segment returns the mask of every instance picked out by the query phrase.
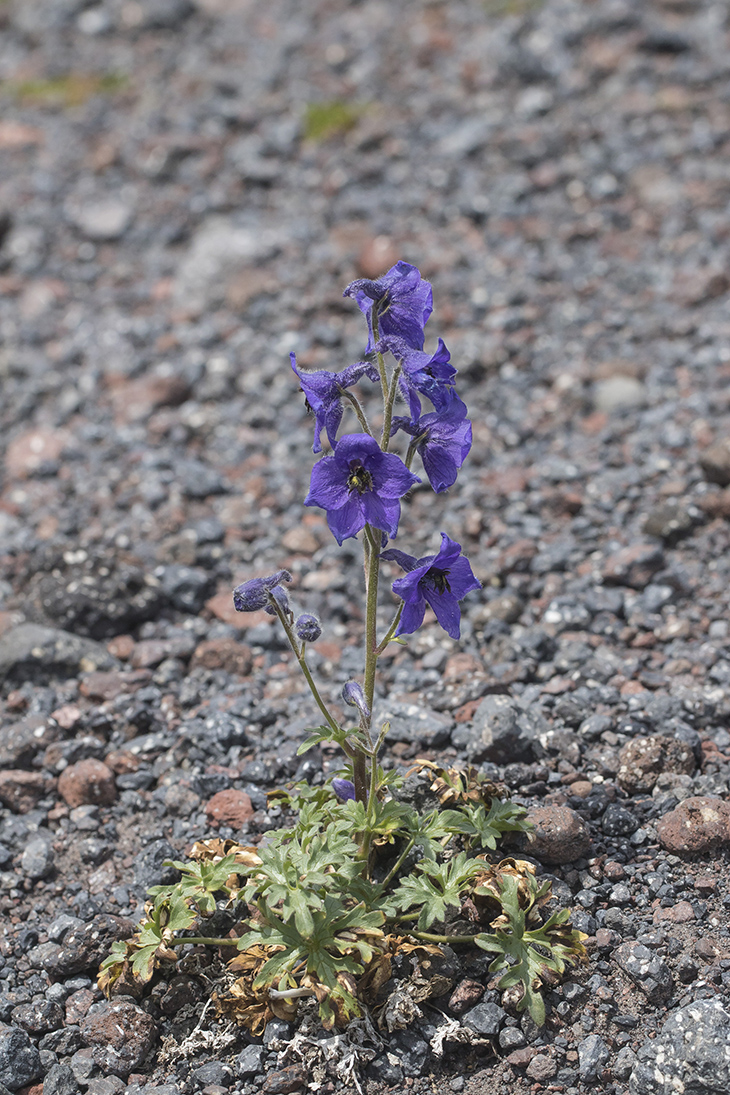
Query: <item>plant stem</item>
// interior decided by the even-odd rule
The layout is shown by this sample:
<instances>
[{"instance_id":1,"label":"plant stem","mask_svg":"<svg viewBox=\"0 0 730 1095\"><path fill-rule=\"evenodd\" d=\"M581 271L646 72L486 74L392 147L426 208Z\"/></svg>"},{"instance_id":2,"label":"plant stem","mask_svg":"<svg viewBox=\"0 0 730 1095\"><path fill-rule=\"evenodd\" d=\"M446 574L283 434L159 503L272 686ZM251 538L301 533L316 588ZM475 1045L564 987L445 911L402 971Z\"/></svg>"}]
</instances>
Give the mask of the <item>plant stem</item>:
<instances>
[{"instance_id":1,"label":"plant stem","mask_svg":"<svg viewBox=\"0 0 730 1095\"><path fill-rule=\"evenodd\" d=\"M384 890L385 890L392 880L398 873L405 859L415 844L415 837L412 837L405 847L395 864L381 884Z\"/></svg>"},{"instance_id":2,"label":"plant stem","mask_svg":"<svg viewBox=\"0 0 730 1095\"><path fill-rule=\"evenodd\" d=\"M359 422L364 432L371 436L373 435L361 404L357 397L346 389L342 389L341 394L351 403L356 414Z\"/></svg>"},{"instance_id":3,"label":"plant stem","mask_svg":"<svg viewBox=\"0 0 730 1095\"><path fill-rule=\"evenodd\" d=\"M393 620L386 634L380 643L377 648L377 653L378 657L383 653L393 638L397 629L400 620L404 605L402 600L397 609Z\"/></svg>"},{"instance_id":4,"label":"plant stem","mask_svg":"<svg viewBox=\"0 0 730 1095\"><path fill-rule=\"evenodd\" d=\"M381 447L384 452L387 452L389 447L392 418L395 399L398 388L398 381L402 368L401 363L397 363L391 378L390 385L385 403L383 427L381 437Z\"/></svg>"},{"instance_id":5,"label":"plant stem","mask_svg":"<svg viewBox=\"0 0 730 1095\"><path fill-rule=\"evenodd\" d=\"M462 944L466 945L475 943L477 936L473 935L440 935L417 931L409 933L417 938L428 942L448 944L452 945L457 944Z\"/></svg>"},{"instance_id":6,"label":"plant stem","mask_svg":"<svg viewBox=\"0 0 730 1095\"><path fill-rule=\"evenodd\" d=\"M378 654L377 629L377 602L380 561L377 540L378 530L373 530L369 524L365 526L365 536L368 541L368 565L366 577L366 629L364 691L366 702L371 712L373 708L375 682Z\"/></svg>"},{"instance_id":7,"label":"plant stem","mask_svg":"<svg viewBox=\"0 0 730 1095\"><path fill-rule=\"evenodd\" d=\"M341 732L341 727L333 717L322 699L306 662L305 651L305 644L299 645L288 618L274 597L269 594L269 601L276 613L285 631L288 640L316 703L331 729L337 733Z\"/></svg>"},{"instance_id":8,"label":"plant stem","mask_svg":"<svg viewBox=\"0 0 730 1095\"><path fill-rule=\"evenodd\" d=\"M176 937L171 940L168 945L172 947L185 945L189 944L194 945L200 945L220 947L237 947L237 940L232 938L196 937Z\"/></svg>"}]
</instances>

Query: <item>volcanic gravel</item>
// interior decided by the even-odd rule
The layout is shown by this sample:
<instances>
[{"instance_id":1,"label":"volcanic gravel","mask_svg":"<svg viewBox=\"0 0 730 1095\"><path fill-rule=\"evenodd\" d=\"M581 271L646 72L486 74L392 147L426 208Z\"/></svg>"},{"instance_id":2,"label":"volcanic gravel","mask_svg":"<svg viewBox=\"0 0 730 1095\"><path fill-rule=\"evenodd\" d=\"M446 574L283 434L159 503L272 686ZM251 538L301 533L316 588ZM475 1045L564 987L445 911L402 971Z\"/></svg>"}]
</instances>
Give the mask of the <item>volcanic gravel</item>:
<instances>
[{"instance_id":1,"label":"volcanic gravel","mask_svg":"<svg viewBox=\"0 0 730 1095\"><path fill-rule=\"evenodd\" d=\"M413 1026L374 1044L360 1082L364 1092L605 1095L720 1095L730 1088L729 802L730 748L730 93L730 14L718 0L268 0L8 0L0 5L0 719L0 1090L49 1095L212 1095L345 1090L344 1081L288 1054L294 1029L272 1022L262 1042L202 1011L209 989L199 971L184 970L144 998L103 1001L94 976L112 941L131 932L147 887L167 879L163 861L214 835L255 843L271 824L265 792L290 779L320 780L339 763L333 752L295 755L315 710L270 617L236 615L229 591L244 579L288 567L297 608L320 615L325 630L311 657L329 698L360 668L361 574L353 541L338 549L319 510L305 508L313 431L287 357L295 349L301 366L336 370L362 357L365 323L342 287L405 258L432 281L436 306L426 342L447 341L474 424L474 448L454 488L441 496L419 487L404 510L397 544L416 557L436 550L441 529L463 545L484 588L463 602L462 642L452 643L429 617L419 634L384 660L379 706L392 722L385 763L406 768L414 757L473 763L505 781L536 821L536 842L525 849L588 938L589 962L547 994L548 1022L541 1031L496 990L483 962L455 963L455 990ZM447 1019L469 1043L433 1039Z\"/></svg>"}]
</instances>

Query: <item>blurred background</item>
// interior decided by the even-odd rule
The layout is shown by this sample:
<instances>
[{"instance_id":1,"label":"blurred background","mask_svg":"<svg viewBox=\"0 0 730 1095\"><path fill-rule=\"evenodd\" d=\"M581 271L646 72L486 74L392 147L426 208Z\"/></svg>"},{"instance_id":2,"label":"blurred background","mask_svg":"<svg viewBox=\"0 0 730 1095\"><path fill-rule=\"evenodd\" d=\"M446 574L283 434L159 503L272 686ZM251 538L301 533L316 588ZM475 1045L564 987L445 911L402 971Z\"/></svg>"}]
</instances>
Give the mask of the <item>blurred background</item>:
<instances>
[{"instance_id":1,"label":"blurred background","mask_svg":"<svg viewBox=\"0 0 730 1095\"><path fill-rule=\"evenodd\" d=\"M720 444L728 423L730 240L730 15L726 4L704 0L405 0L395 3L300 0L0 0L0 446L0 548L9 560L6 583L27 598L32 571L57 565L57 552L94 543L133 553L146 566L197 565L208 575L187 605L198 609L217 587L280 563L281 541L306 570L330 547L320 514L300 507L308 483L310 432L286 356L294 349L302 366L338 369L361 356L365 327L341 289L355 276L376 276L403 257L433 282L436 307L427 334L447 341L474 419L474 454L452 499L416 493L408 535L432 540L447 505L453 533L470 536L483 575L506 572L495 544L527 537L549 556L533 575L537 596L547 573L558 592L564 574L646 521L645 485L690 530L697 498L721 514L724 495L707 502L708 482L730 484L730 457Z\"/></svg>"}]
</instances>

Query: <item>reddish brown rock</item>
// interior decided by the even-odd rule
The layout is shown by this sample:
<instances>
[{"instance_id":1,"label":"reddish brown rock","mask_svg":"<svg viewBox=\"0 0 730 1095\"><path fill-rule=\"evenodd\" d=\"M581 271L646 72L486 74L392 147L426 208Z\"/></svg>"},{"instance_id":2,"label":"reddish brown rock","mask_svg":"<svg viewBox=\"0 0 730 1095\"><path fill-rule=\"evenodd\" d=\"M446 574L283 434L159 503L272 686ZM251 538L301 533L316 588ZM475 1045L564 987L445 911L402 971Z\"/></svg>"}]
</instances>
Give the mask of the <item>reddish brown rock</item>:
<instances>
[{"instance_id":1,"label":"reddish brown rock","mask_svg":"<svg viewBox=\"0 0 730 1095\"><path fill-rule=\"evenodd\" d=\"M217 793L210 799L205 808L209 821L214 824L230 826L234 828L242 828L249 820L254 812L251 800L248 794L240 790L229 788Z\"/></svg>"},{"instance_id":2,"label":"reddish brown rock","mask_svg":"<svg viewBox=\"0 0 730 1095\"><path fill-rule=\"evenodd\" d=\"M113 699L120 695L135 692L151 679L151 673L146 670L138 670L134 672L102 671L95 671L84 676L80 682L79 691L87 698L98 701L105 701Z\"/></svg>"},{"instance_id":3,"label":"reddish brown rock","mask_svg":"<svg viewBox=\"0 0 730 1095\"><path fill-rule=\"evenodd\" d=\"M59 794L71 809L83 805L111 805L116 799L117 795L113 772L101 761L89 758L70 765L60 775L58 785Z\"/></svg>"},{"instance_id":4,"label":"reddish brown rock","mask_svg":"<svg viewBox=\"0 0 730 1095\"><path fill-rule=\"evenodd\" d=\"M196 647L191 662L191 669L200 666L206 669L213 670L222 669L232 674L246 676L251 672L252 664L252 653L250 647L231 639L224 638L203 641Z\"/></svg>"},{"instance_id":5,"label":"reddish brown rock","mask_svg":"<svg viewBox=\"0 0 730 1095\"><path fill-rule=\"evenodd\" d=\"M157 1026L155 1020L126 996L112 1002L105 1001L95 1006L79 1025L82 1041L92 1049L94 1062L106 1073L125 1078L140 1065L154 1044L157 1036Z\"/></svg>"},{"instance_id":6,"label":"reddish brown rock","mask_svg":"<svg viewBox=\"0 0 730 1095\"><path fill-rule=\"evenodd\" d=\"M400 259L400 252L390 237L383 235L379 235L364 243L359 252L357 258L358 269L363 277L371 279L378 279Z\"/></svg>"},{"instance_id":7,"label":"reddish brown rock","mask_svg":"<svg viewBox=\"0 0 730 1095\"><path fill-rule=\"evenodd\" d=\"M699 796L686 799L673 810L666 814L657 824L657 832L660 843L665 849L675 854L699 854L730 845L730 804L719 798L712 796Z\"/></svg>"},{"instance_id":8,"label":"reddish brown rock","mask_svg":"<svg viewBox=\"0 0 730 1095\"><path fill-rule=\"evenodd\" d=\"M449 1009L459 1015L476 1005L482 998L486 989L481 983L469 979L465 979L460 982L454 990L449 1000Z\"/></svg>"},{"instance_id":9,"label":"reddish brown rock","mask_svg":"<svg viewBox=\"0 0 730 1095\"><path fill-rule=\"evenodd\" d=\"M605 560L603 568L603 579L608 584L625 585L635 589L643 589L651 580L653 576L664 564L664 553L657 544L636 544L620 549Z\"/></svg>"},{"instance_id":10,"label":"reddish brown rock","mask_svg":"<svg viewBox=\"0 0 730 1095\"><path fill-rule=\"evenodd\" d=\"M127 423L146 420L154 411L164 406L177 406L186 400L191 390L188 383L180 374L172 373L168 375L146 376L130 381L125 378L114 378L111 382L114 386L111 395L117 421Z\"/></svg>"},{"instance_id":11,"label":"reddish brown rock","mask_svg":"<svg viewBox=\"0 0 730 1095\"><path fill-rule=\"evenodd\" d=\"M532 809L528 813L528 818L534 826L534 831L529 834L529 852L543 863L554 865L570 863L585 856L591 849L592 843L588 828L578 814L567 806L548 805Z\"/></svg>"},{"instance_id":12,"label":"reddish brown rock","mask_svg":"<svg viewBox=\"0 0 730 1095\"><path fill-rule=\"evenodd\" d=\"M696 765L693 749L688 744L671 738L654 736L633 738L622 747L618 754L619 766L616 777L620 786L629 794L651 791L660 775L664 773L691 774L695 771Z\"/></svg>"},{"instance_id":13,"label":"reddish brown rock","mask_svg":"<svg viewBox=\"0 0 730 1095\"><path fill-rule=\"evenodd\" d=\"M15 813L24 814L33 810L42 798L52 793L55 787L56 781L45 776L41 773L18 770L2 770L0 774L0 802Z\"/></svg>"},{"instance_id":14,"label":"reddish brown rock","mask_svg":"<svg viewBox=\"0 0 730 1095\"><path fill-rule=\"evenodd\" d=\"M308 1076L303 1066L299 1064L293 1064L267 1075L260 1088L261 1095L285 1095L306 1089L308 1085Z\"/></svg>"},{"instance_id":15,"label":"reddish brown rock","mask_svg":"<svg viewBox=\"0 0 730 1095\"><path fill-rule=\"evenodd\" d=\"M700 455L700 463L706 480L724 487L730 486L730 438L724 437L709 447Z\"/></svg>"},{"instance_id":16,"label":"reddish brown rock","mask_svg":"<svg viewBox=\"0 0 730 1095\"><path fill-rule=\"evenodd\" d=\"M68 441L68 435L64 432L58 432L46 429L33 429L17 437L8 445L5 462L6 469L10 479L22 479L32 476L45 465L57 461Z\"/></svg>"},{"instance_id":17,"label":"reddish brown rock","mask_svg":"<svg viewBox=\"0 0 730 1095\"><path fill-rule=\"evenodd\" d=\"M695 919L695 914L691 904L687 901L680 901L675 904L666 908L658 907L653 914L653 921L656 923L664 922L675 923L684 923L689 922Z\"/></svg>"},{"instance_id":18,"label":"reddish brown rock","mask_svg":"<svg viewBox=\"0 0 730 1095\"><path fill-rule=\"evenodd\" d=\"M526 1075L531 1079L542 1083L551 1079L557 1074L557 1064L549 1055L537 1053L532 1059L528 1065L526 1071Z\"/></svg>"}]
</instances>

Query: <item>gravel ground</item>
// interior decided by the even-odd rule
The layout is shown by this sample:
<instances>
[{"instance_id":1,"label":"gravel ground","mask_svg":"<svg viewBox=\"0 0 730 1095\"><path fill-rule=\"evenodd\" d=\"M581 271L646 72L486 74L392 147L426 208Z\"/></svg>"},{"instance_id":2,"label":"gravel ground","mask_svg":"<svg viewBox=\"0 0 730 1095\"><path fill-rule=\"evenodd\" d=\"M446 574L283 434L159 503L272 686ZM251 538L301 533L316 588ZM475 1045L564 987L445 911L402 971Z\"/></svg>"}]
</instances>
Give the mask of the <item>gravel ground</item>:
<instances>
[{"instance_id":1,"label":"gravel ground","mask_svg":"<svg viewBox=\"0 0 730 1095\"><path fill-rule=\"evenodd\" d=\"M8 0L0 5L0 445L0 912L0 1089L54 1095L250 1095L304 1090L316 1073L287 1054L291 1029L270 1030L261 1046L207 1014L190 1042L206 990L198 976L159 985L145 1001L102 1003L93 976L113 937L123 936L166 857L214 834L254 842L267 826L265 790L291 777L320 779L337 758L295 752L312 710L270 618L233 614L229 590L249 577L288 566L297 604L326 621L315 662L330 695L359 667L359 572L351 541L338 550L318 510L304 510L312 434L286 356L294 348L302 366L337 369L361 357L362 319L340 290L355 276L376 276L403 257L433 282L436 307L426 337L446 339L474 422L474 449L454 489L445 496L418 489L401 522L400 546L418 556L435 549L441 528L463 544L485 588L466 600L460 645L431 623L386 663L381 708L391 714L388 763L405 765L416 756L475 762L504 779L538 826L531 854L588 936L589 964L549 994L545 1029L516 1014L473 963L417 1027L375 1047L362 1091L520 1095L536 1092L718 1095L730 1089L730 897L726 874L730 841L730 394L730 94L730 21L726 4L709 0L402 0L398 3L277 0ZM473 1034L471 1046L447 1041L441 1059L427 1043L445 1016ZM334 1074L319 1078L324 1095L346 1090Z\"/></svg>"}]
</instances>

